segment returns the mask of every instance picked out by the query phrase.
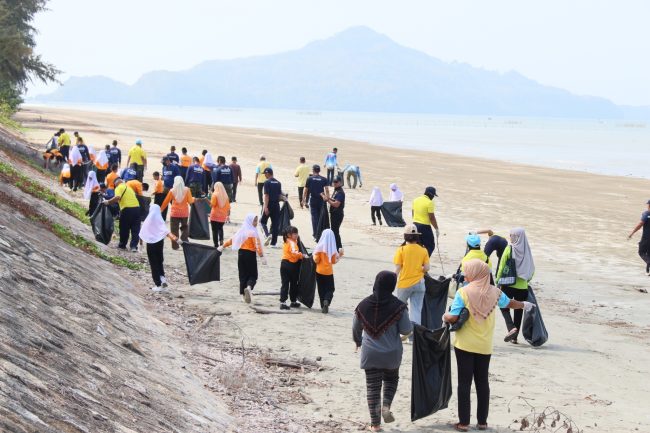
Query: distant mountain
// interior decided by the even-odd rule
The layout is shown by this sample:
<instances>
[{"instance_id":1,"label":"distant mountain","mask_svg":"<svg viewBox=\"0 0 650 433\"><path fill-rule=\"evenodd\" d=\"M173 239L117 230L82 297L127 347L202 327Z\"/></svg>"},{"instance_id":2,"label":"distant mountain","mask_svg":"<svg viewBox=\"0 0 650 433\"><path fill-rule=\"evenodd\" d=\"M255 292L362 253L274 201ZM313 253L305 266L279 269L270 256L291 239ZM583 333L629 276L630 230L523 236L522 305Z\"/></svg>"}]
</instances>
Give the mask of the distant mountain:
<instances>
[{"instance_id":1,"label":"distant mountain","mask_svg":"<svg viewBox=\"0 0 650 433\"><path fill-rule=\"evenodd\" d=\"M500 115L601 118L650 117L650 109L637 109L633 107L620 107L603 98L576 95L561 89L542 85L515 72L501 73L481 69L457 62L447 63L423 53L400 45L385 36L365 27L354 27L325 40L315 41L300 49L279 54L230 60L207 61L185 71L158 71L147 73L131 86L103 77L72 77L54 93L34 98L40 101L120 103L321 110L365 111L370 112L408 112L471 115Z\"/></svg>"}]
</instances>

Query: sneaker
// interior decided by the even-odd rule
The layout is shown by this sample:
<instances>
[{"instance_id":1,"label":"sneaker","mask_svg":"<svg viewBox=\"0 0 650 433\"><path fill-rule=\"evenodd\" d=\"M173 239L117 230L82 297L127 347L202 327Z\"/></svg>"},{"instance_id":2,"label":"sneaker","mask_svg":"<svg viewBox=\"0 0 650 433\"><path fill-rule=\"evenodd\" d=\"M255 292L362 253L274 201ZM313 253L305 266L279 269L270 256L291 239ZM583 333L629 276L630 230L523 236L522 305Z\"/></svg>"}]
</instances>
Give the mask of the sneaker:
<instances>
[{"instance_id":1,"label":"sneaker","mask_svg":"<svg viewBox=\"0 0 650 433\"><path fill-rule=\"evenodd\" d=\"M268 246L270 243L272 238L269 234L265 239L264 244L264 246Z\"/></svg>"},{"instance_id":2,"label":"sneaker","mask_svg":"<svg viewBox=\"0 0 650 433\"><path fill-rule=\"evenodd\" d=\"M152 292L157 293L159 293L163 291L164 289L162 287L158 286L155 286L151 288Z\"/></svg>"},{"instance_id":3,"label":"sneaker","mask_svg":"<svg viewBox=\"0 0 650 433\"><path fill-rule=\"evenodd\" d=\"M244 289L244 302L248 304L250 304L252 301L252 292L249 286Z\"/></svg>"},{"instance_id":4,"label":"sneaker","mask_svg":"<svg viewBox=\"0 0 650 433\"><path fill-rule=\"evenodd\" d=\"M166 288L168 287L168 283L165 277L166 276L161 276L161 287Z\"/></svg>"},{"instance_id":5,"label":"sneaker","mask_svg":"<svg viewBox=\"0 0 650 433\"><path fill-rule=\"evenodd\" d=\"M127 249L126 247L122 247L118 245L117 248L119 250L126 251Z\"/></svg>"},{"instance_id":6,"label":"sneaker","mask_svg":"<svg viewBox=\"0 0 650 433\"><path fill-rule=\"evenodd\" d=\"M138 249L136 248L131 248L131 249L130 251L134 253L137 253L138 251Z\"/></svg>"},{"instance_id":7,"label":"sneaker","mask_svg":"<svg viewBox=\"0 0 650 433\"><path fill-rule=\"evenodd\" d=\"M290 306L285 303L281 303L280 306L280 310L290 310Z\"/></svg>"},{"instance_id":8,"label":"sneaker","mask_svg":"<svg viewBox=\"0 0 650 433\"><path fill-rule=\"evenodd\" d=\"M300 308L301 306L301 304L297 302L291 302L290 307L293 308Z\"/></svg>"},{"instance_id":9,"label":"sneaker","mask_svg":"<svg viewBox=\"0 0 650 433\"><path fill-rule=\"evenodd\" d=\"M323 314L327 314L329 310L330 301L326 300L324 300L322 305L321 310Z\"/></svg>"},{"instance_id":10,"label":"sneaker","mask_svg":"<svg viewBox=\"0 0 650 433\"><path fill-rule=\"evenodd\" d=\"M271 245L271 248L274 249L280 249L281 247L276 244L277 245Z\"/></svg>"}]
</instances>

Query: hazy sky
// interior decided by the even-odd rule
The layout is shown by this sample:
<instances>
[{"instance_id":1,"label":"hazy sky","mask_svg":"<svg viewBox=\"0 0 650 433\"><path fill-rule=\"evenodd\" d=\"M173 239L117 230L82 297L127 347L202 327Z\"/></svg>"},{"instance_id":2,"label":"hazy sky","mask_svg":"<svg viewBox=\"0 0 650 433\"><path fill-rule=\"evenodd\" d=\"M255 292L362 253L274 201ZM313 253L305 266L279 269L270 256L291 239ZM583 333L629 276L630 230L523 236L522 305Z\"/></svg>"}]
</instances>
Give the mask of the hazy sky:
<instances>
[{"instance_id":1,"label":"hazy sky","mask_svg":"<svg viewBox=\"0 0 650 433\"><path fill-rule=\"evenodd\" d=\"M143 73L158 69L177 70L186 69L205 60L275 53L300 47L313 40L326 38L337 32L356 25L365 25L387 35L399 43L425 52L446 61L459 61L492 70L504 71L515 70L544 84L565 88L577 94L604 96L620 104L650 105L650 59L648 55L650 0L457 0L449 1L427 0L182 0L49 0L50 11L38 16L35 25L39 29L38 52L65 72L63 79L71 75L105 75L131 84ZM30 93L41 93L44 89L37 85Z\"/></svg>"}]
</instances>

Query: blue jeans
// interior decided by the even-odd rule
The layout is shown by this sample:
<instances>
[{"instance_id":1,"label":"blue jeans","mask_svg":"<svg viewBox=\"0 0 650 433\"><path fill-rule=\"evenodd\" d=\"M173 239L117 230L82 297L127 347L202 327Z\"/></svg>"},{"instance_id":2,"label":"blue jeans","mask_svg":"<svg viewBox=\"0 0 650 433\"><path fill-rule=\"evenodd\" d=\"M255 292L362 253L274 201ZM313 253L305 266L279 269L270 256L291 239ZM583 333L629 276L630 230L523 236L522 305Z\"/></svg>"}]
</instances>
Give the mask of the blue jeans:
<instances>
[{"instance_id":1,"label":"blue jeans","mask_svg":"<svg viewBox=\"0 0 650 433\"><path fill-rule=\"evenodd\" d=\"M411 322L420 325L421 323L421 313L426 289L423 278L419 282L412 286L405 288L397 288L397 298L404 303L410 302L409 309L409 318Z\"/></svg>"}]
</instances>

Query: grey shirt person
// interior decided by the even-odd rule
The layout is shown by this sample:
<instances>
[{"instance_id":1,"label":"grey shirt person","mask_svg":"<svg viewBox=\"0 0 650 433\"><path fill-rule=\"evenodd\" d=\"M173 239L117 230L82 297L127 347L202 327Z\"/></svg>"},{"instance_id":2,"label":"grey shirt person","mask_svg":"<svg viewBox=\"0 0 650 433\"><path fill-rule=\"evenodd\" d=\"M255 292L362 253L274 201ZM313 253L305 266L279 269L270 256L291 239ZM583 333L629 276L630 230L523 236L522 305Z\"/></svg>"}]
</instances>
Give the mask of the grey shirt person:
<instances>
[{"instance_id":1,"label":"grey shirt person","mask_svg":"<svg viewBox=\"0 0 650 433\"><path fill-rule=\"evenodd\" d=\"M413 326L409 319L408 310L404 310L401 315L400 319L387 329L379 338L375 339L369 336L363 329L361 321L354 314L353 325L353 339L357 344L361 346L360 357L360 369L398 369L402 361L403 348L400 335L406 335L412 332Z\"/></svg>"}]
</instances>

